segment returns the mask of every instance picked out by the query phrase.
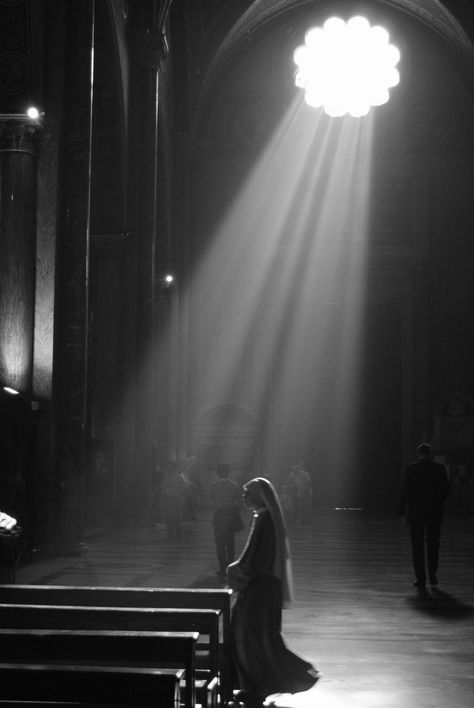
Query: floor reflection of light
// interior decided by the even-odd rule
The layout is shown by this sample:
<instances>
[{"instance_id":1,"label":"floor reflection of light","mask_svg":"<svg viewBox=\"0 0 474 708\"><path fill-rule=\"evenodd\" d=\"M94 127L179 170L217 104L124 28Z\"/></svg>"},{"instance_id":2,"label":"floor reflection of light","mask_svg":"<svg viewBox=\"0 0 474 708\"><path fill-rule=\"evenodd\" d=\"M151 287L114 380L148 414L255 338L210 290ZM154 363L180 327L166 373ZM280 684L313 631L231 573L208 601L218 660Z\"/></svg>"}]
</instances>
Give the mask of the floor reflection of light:
<instances>
[{"instance_id":1,"label":"floor reflection of light","mask_svg":"<svg viewBox=\"0 0 474 708\"><path fill-rule=\"evenodd\" d=\"M384 691L351 691L331 688L330 684L324 685L318 684L308 691L296 694L278 694L268 697L264 705L280 708L368 708L394 707L400 704L396 693Z\"/></svg>"},{"instance_id":2,"label":"floor reflection of light","mask_svg":"<svg viewBox=\"0 0 474 708\"><path fill-rule=\"evenodd\" d=\"M276 706L279 708L316 708L320 706L323 708L349 708L350 704L347 702L347 698L333 693L326 687L317 684L314 688L304 692L295 694L277 694L268 698L264 706Z\"/></svg>"}]
</instances>

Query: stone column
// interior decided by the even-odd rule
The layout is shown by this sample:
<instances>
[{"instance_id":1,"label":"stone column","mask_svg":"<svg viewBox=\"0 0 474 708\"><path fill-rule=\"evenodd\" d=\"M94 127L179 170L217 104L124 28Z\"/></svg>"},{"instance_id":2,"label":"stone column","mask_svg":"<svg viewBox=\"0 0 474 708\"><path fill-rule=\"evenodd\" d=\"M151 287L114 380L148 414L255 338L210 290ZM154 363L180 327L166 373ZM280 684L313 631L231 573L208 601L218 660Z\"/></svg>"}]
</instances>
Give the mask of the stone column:
<instances>
[{"instance_id":1,"label":"stone column","mask_svg":"<svg viewBox=\"0 0 474 708\"><path fill-rule=\"evenodd\" d=\"M130 232L135 236L137 289L136 332L135 448L134 491L134 507L131 511L137 523L149 522L151 515L151 500L152 480L156 440L154 436L154 419L157 406L167 405L164 400L154 401L156 356L155 332L156 310L156 253L158 237L158 171L162 168L158 163L159 101L161 93L159 83L164 64L166 52L164 37L152 5L144 6L130 4L130 70L131 74L130 107L130 211L133 216L130 220Z\"/></svg>"},{"instance_id":2,"label":"stone column","mask_svg":"<svg viewBox=\"0 0 474 708\"><path fill-rule=\"evenodd\" d=\"M0 382L2 386L8 385L29 397L32 383L33 325L34 317L36 180L37 144L38 123L22 116L0 116Z\"/></svg>"},{"instance_id":3,"label":"stone column","mask_svg":"<svg viewBox=\"0 0 474 708\"><path fill-rule=\"evenodd\" d=\"M53 375L53 413L57 437L56 477L58 501L57 545L71 549L79 549L83 539L84 517L84 480L86 460L87 359L88 305L88 277L89 255L92 113L92 86L94 26L94 0L72 0L65 5L65 39L63 111L63 128L59 159L60 163L58 209Z\"/></svg>"},{"instance_id":4,"label":"stone column","mask_svg":"<svg viewBox=\"0 0 474 708\"><path fill-rule=\"evenodd\" d=\"M39 125L24 115L2 115L0 119L0 388L0 456L1 462L0 483L0 506L19 519L28 539L31 513L29 498L31 490L33 417L30 400L32 387L35 268L35 234L37 142ZM18 391L19 395L7 395L4 390L5 386Z\"/></svg>"}]
</instances>

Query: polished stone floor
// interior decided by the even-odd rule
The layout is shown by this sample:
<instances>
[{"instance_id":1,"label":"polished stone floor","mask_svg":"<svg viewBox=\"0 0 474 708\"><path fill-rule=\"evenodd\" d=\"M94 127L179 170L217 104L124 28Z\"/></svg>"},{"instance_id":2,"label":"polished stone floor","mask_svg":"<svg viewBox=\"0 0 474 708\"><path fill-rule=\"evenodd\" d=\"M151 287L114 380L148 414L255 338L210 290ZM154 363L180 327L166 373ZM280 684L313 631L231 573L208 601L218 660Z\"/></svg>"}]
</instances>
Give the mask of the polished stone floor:
<instances>
[{"instance_id":1,"label":"polished stone floor","mask_svg":"<svg viewBox=\"0 0 474 708\"><path fill-rule=\"evenodd\" d=\"M295 582L295 600L292 607L284 612L284 632L289 645L312 661L321 672L321 679L312 691L294 696L280 696L276 704L284 706L335 708L471 708L474 701L474 518L467 516L446 518L443 530L438 589L421 594L414 589L407 532L393 516L373 516L361 511L315 510L310 526L292 529L291 536ZM197 520L185 522L182 539L168 542L164 526L118 530L96 529L87 535L87 547L81 556L38 559L19 564L16 583L186 587L219 587L209 510L200 508ZM238 535L238 548L242 548L246 535L246 529Z\"/></svg>"}]
</instances>

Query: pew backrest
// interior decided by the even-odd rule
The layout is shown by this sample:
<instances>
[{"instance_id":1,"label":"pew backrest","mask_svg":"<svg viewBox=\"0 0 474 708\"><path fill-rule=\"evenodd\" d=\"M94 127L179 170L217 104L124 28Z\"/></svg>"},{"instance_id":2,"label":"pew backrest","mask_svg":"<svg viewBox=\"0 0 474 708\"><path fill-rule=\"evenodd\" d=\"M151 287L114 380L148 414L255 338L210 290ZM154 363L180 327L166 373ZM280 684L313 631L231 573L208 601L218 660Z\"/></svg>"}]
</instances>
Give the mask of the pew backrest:
<instances>
[{"instance_id":1,"label":"pew backrest","mask_svg":"<svg viewBox=\"0 0 474 708\"><path fill-rule=\"evenodd\" d=\"M45 701L70 702L78 701L91 704L98 703L106 705L136 705L165 708L179 708L180 682L183 676L184 670L146 668L140 667L86 666L74 664L8 663L1 662L0 667L0 676L1 696L3 701Z\"/></svg>"},{"instance_id":2,"label":"pew backrest","mask_svg":"<svg viewBox=\"0 0 474 708\"><path fill-rule=\"evenodd\" d=\"M63 605L160 608L173 607L196 609L216 609L221 610L219 632L219 653L221 692L226 702L232 698L234 676L231 643L231 619L232 591L227 588L147 588L125 587L48 585L15 584L0 585L0 604L46 604Z\"/></svg>"},{"instance_id":3,"label":"pew backrest","mask_svg":"<svg viewBox=\"0 0 474 708\"><path fill-rule=\"evenodd\" d=\"M40 585L7 585L0 585L0 603L27 604L96 606L165 608L170 607L197 609L217 609L221 611L221 644L228 646L230 639L230 626L232 590L225 588L151 588L88 586Z\"/></svg>"},{"instance_id":4,"label":"pew backrest","mask_svg":"<svg viewBox=\"0 0 474 708\"><path fill-rule=\"evenodd\" d=\"M221 613L217 610L170 608L146 608L112 607L45 605L0 604L0 628L49 629L83 629L96 630L101 629L118 630L165 631L171 632L182 631L194 631L200 634L196 649L197 656L205 656L205 660L211 670L217 673L219 663L219 621Z\"/></svg>"},{"instance_id":5,"label":"pew backrest","mask_svg":"<svg viewBox=\"0 0 474 708\"><path fill-rule=\"evenodd\" d=\"M98 664L111 663L122 665L145 665L152 668L184 668L185 674L184 701L186 708L193 708L195 704L195 649L198 636L198 632L166 632L64 629L60 630L42 629L0 629L0 662L73 662Z\"/></svg>"}]
</instances>

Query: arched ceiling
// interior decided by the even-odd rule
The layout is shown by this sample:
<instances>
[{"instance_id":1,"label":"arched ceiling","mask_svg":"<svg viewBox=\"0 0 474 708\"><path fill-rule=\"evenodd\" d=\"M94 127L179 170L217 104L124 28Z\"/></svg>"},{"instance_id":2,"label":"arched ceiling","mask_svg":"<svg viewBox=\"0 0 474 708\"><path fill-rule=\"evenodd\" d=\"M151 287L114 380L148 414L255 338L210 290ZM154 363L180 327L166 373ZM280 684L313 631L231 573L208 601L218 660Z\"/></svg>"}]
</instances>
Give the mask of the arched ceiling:
<instances>
[{"instance_id":1,"label":"arched ceiling","mask_svg":"<svg viewBox=\"0 0 474 708\"><path fill-rule=\"evenodd\" d=\"M388 6L408 13L430 26L434 30L444 36L446 40L459 48L471 48L471 44L461 26L445 6L438 0L375 0L376 4ZM234 26L224 42L232 43L241 37L251 34L263 24L274 19L281 14L297 8L307 7L311 9L319 6L341 5L342 3L333 3L315 0L254 0L248 9ZM350 2L345 4L350 6Z\"/></svg>"},{"instance_id":2,"label":"arched ceiling","mask_svg":"<svg viewBox=\"0 0 474 708\"><path fill-rule=\"evenodd\" d=\"M259 33L267 27L274 26L284 19L296 13L332 12L360 11L360 2L348 0L253 0L224 38L211 61L203 82L200 103L197 109L198 116L204 110L208 99L219 78L239 52ZM440 0L371 0L365 1L364 8L369 4L374 8L385 9L407 15L440 39L458 62L470 89L474 94L474 49L472 43L461 25L449 10Z\"/></svg>"}]
</instances>

